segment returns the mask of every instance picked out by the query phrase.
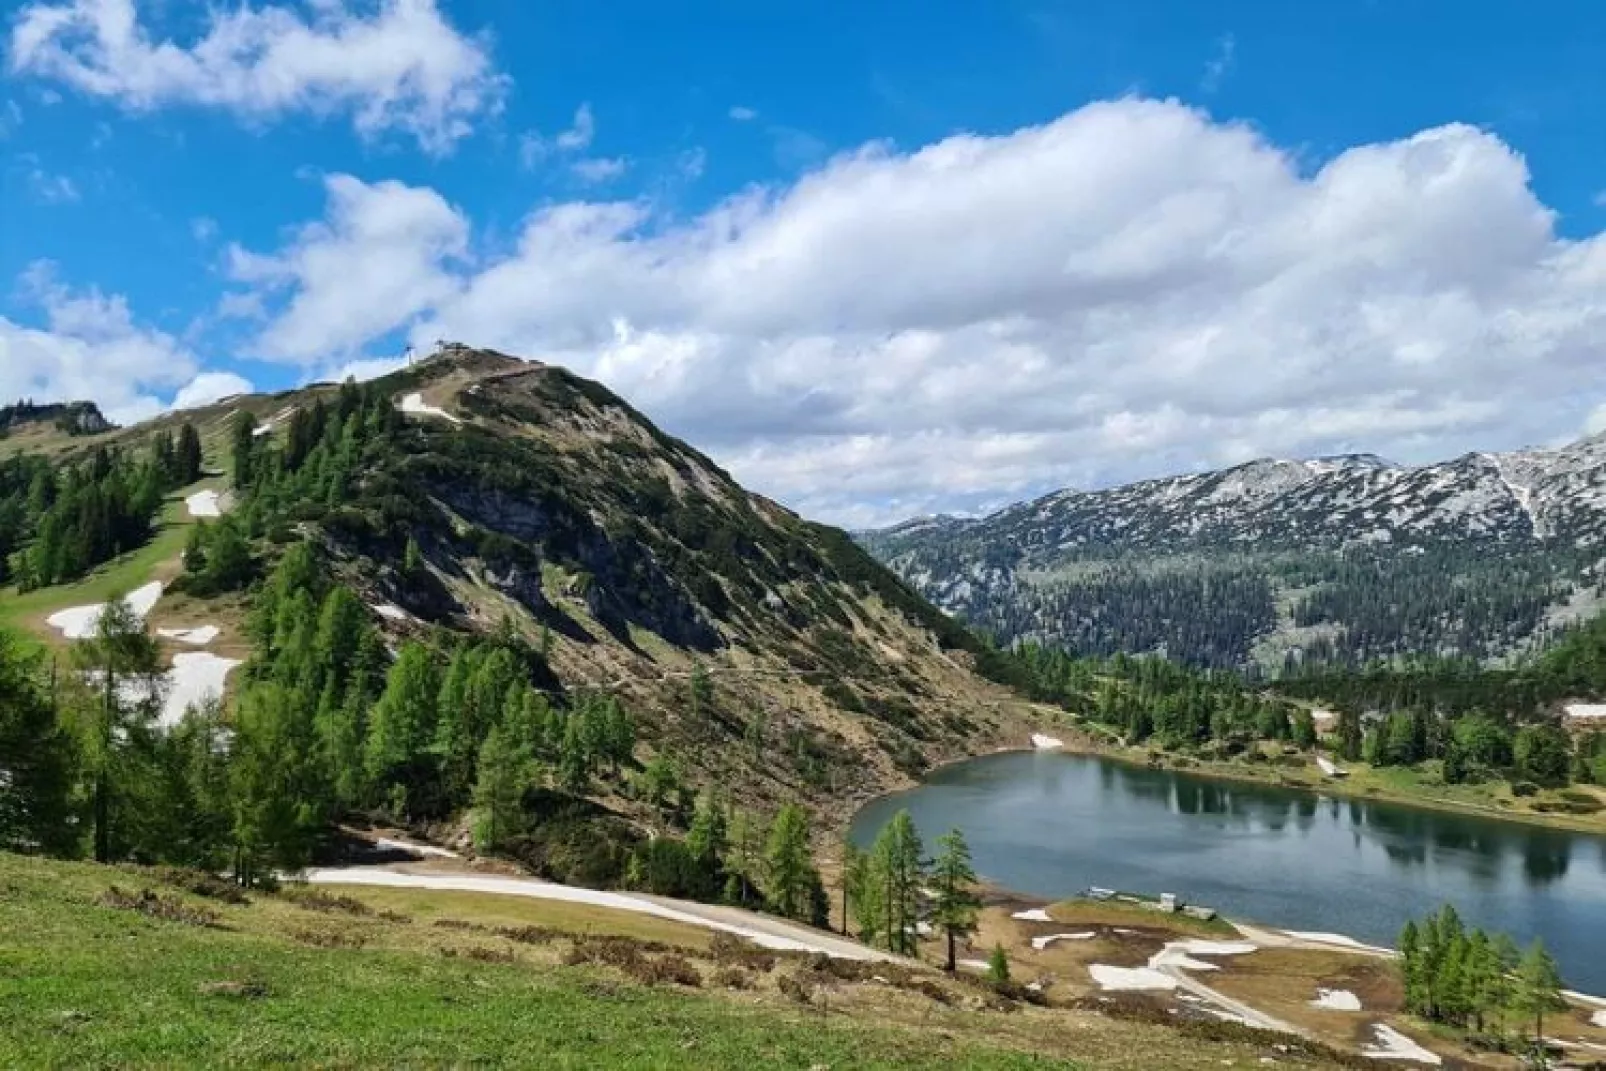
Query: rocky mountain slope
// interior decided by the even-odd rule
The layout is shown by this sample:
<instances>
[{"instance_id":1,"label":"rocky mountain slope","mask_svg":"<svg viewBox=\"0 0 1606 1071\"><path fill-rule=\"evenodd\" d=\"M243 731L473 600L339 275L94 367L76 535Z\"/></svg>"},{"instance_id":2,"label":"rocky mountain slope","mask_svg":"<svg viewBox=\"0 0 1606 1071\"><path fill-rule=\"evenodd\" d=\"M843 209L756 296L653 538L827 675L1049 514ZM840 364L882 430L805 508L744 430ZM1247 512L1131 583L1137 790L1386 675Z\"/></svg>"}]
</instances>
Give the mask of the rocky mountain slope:
<instances>
[{"instance_id":1,"label":"rocky mountain slope","mask_svg":"<svg viewBox=\"0 0 1606 1071\"><path fill-rule=\"evenodd\" d=\"M323 544L346 586L360 594L395 643L439 629L463 633L513 628L543 652L557 693L599 689L621 697L637 717L645 756L669 750L693 783L718 782L759 808L799 796L843 811L856 799L906 782L933 762L1004 739L1024 739L1018 700L974 673L976 639L916 595L838 530L815 524L742 487L700 452L668 436L606 388L558 368L454 345L376 384L392 397L402 423L381 453L369 451L344 492L323 501L248 501L252 527L263 529L262 557L303 537ZM229 475L231 430L246 413L261 449L294 451L306 413L339 405L340 387L324 384L276 395L243 396L140 426L28 444L69 462L102 446L140 450L149 437L192 422L203 438L213 486ZM163 598L151 616L160 625L180 606L185 620L221 628L215 648L240 650L246 609L238 599L207 600L190 594ZM69 588L31 593L27 623L44 639L60 642L47 623L51 610L85 598ZM122 581L124 590L177 575L181 537L167 536L172 557Z\"/></svg>"},{"instance_id":2,"label":"rocky mountain slope","mask_svg":"<svg viewBox=\"0 0 1606 1071\"><path fill-rule=\"evenodd\" d=\"M1606 435L1557 449L1468 455L1439 464L1405 468L1368 454L1299 461L1261 459L1228 470L1158 479L1100 491L1061 491L981 519L926 518L860 536L864 545L936 603L1010 639L1037 639L1092 651L1163 650L1206 665L1279 664L1290 656L1353 660L1410 653L1460 654L1489 659L1515 652L1594 607L1606 545Z\"/></svg>"}]
</instances>

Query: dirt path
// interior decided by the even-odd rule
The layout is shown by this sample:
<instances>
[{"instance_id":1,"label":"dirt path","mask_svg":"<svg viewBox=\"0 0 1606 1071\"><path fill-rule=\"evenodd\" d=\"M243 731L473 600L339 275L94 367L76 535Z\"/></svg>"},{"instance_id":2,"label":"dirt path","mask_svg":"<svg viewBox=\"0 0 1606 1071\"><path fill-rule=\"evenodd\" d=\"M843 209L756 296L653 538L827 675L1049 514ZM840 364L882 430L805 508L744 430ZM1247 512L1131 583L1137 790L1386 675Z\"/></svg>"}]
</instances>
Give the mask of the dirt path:
<instances>
[{"instance_id":1,"label":"dirt path","mask_svg":"<svg viewBox=\"0 0 1606 1071\"><path fill-rule=\"evenodd\" d=\"M582 888L535 880L443 871L439 869L413 870L408 863L393 867L368 866L309 870L303 877L309 884L369 886L508 895L577 903L648 915L682 923L731 933L773 950L823 953L834 958L902 962L899 958L812 928L745 911L664 898Z\"/></svg>"}]
</instances>

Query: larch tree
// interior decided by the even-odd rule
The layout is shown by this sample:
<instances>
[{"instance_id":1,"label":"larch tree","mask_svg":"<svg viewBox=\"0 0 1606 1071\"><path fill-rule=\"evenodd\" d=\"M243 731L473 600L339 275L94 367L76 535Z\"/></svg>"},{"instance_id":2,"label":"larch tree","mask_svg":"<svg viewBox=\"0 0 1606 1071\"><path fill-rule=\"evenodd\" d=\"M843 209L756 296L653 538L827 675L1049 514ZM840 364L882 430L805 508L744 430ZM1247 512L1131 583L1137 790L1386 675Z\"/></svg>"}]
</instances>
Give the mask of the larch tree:
<instances>
[{"instance_id":1,"label":"larch tree","mask_svg":"<svg viewBox=\"0 0 1606 1071\"><path fill-rule=\"evenodd\" d=\"M779 810L771 827L765 850L766 892L771 909L782 916L805 921L811 917L812 907L810 897L814 886L818 884L818 876L814 869L809 849L809 823L806 813L799 804L787 803Z\"/></svg>"},{"instance_id":2,"label":"larch tree","mask_svg":"<svg viewBox=\"0 0 1606 1071\"><path fill-rule=\"evenodd\" d=\"M1516 985L1516 1010L1533 1017L1535 1044L1543 1060L1543 1025L1546 1012L1562 1010L1567 1006L1561 995L1562 983L1557 966L1541 940L1536 939L1523 955L1517 970Z\"/></svg>"},{"instance_id":3,"label":"larch tree","mask_svg":"<svg viewBox=\"0 0 1606 1071\"><path fill-rule=\"evenodd\" d=\"M873 902L878 918L877 932L889 951L905 954L914 954L919 916L922 877L922 844L908 810L900 810L878 836L870 853L869 879L866 883L867 899Z\"/></svg>"},{"instance_id":4,"label":"larch tree","mask_svg":"<svg viewBox=\"0 0 1606 1071\"><path fill-rule=\"evenodd\" d=\"M112 860L112 834L119 767L129 748L138 746L159 701L162 684L159 647L125 598L116 595L101 608L92 635L75 646L77 664L93 684L92 697L87 696L82 718L85 767L90 779L94 833L94 857L98 863Z\"/></svg>"},{"instance_id":5,"label":"larch tree","mask_svg":"<svg viewBox=\"0 0 1606 1071\"><path fill-rule=\"evenodd\" d=\"M936 895L932 909L932 923L944 933L946 944L946 971L953 972L956 968L956 941L961 936L967 936L975 931L981 902L975 891L977 878L968 846L960 830L954 829L938 839L938 851L931 868L930 881Z\"/></svg>"}]
</instances>

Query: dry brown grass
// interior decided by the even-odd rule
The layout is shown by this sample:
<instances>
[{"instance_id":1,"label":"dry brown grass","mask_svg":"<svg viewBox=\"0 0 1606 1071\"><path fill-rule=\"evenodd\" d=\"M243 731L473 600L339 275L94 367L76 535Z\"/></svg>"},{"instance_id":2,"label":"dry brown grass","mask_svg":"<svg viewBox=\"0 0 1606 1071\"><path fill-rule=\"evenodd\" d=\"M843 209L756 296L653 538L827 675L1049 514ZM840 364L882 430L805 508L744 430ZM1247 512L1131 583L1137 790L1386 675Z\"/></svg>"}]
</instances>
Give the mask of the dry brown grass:
<instances>
[{"instance_id":1,"label":"dry brown grass","mask_svg":"<svg viewBox=\"0 0 1606 1071\"><path fill-rule=\"evenodd\" d=\"M101 906L136 912L149 918L200 927L216 927L220 925L220 915L212 909L187 903L179 896L159 894L148 888L132 894L113 884L99 899Z\"/></svg>"}]
</instances>

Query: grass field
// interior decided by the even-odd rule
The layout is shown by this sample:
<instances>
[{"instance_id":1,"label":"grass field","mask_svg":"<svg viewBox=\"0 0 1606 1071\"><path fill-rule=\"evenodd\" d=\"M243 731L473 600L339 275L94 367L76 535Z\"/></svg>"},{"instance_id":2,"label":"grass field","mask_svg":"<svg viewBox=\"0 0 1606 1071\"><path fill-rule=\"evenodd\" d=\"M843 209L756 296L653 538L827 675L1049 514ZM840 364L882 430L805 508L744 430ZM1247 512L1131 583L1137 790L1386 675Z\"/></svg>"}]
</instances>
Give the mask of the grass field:
<instances>
[{"instance_id":1,"label":"grass field","mask_svg":"<svg viewBox=\"0 0 1606 1071\"><path fill-rule=\"evenodd\" d=\"M785 982L811 970L800 956L743 971L737 985L711 961L706 932L580 905L408 890L341 890L360 902L358 910L316 911L285 896L252 894L250 904L234 905L179 892L151 871L54 862L0 854L0 1067L514 1066L639 1068L1094 1067L1157 1069L1255 1066L1274 1049L1275 1037L1189 1032L1170 1025L1120 1021L1078 1009L996 1008L978 988L917 971L891 983L880 977L826 980L806 1004L787 998ZM684 955L698 973L693 983L648 982L608 965L567 965L587 939L572 934L623 935L673 946L649 957ZM150 888L168 908L212 913L189 921L107 903L112 885L131 893ZM1284 1066L1331 1067L1322 1058L1281 1055ZM499 927L550 927L520 940L494 932Z\"/></svg>"}]
</instances>

